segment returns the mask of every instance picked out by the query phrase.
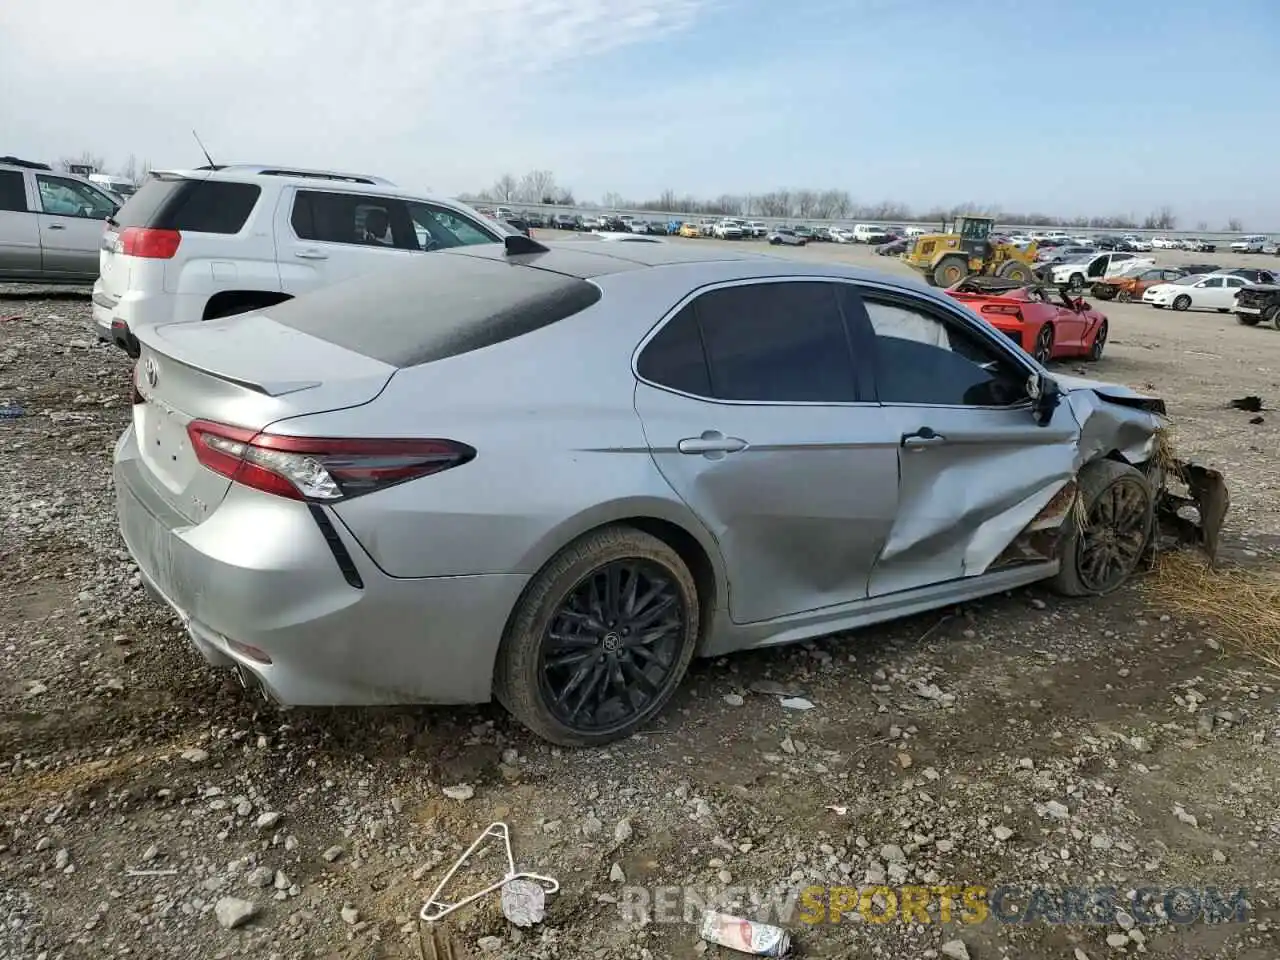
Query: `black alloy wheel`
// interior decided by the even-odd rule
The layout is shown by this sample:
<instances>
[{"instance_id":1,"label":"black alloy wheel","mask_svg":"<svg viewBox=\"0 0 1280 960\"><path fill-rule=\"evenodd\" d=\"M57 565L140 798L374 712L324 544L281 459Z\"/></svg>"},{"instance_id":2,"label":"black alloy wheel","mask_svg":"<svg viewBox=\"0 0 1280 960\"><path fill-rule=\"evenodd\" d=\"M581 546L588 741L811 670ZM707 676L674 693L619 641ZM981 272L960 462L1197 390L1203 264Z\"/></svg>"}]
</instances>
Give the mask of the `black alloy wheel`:
<instances>
[{"instance_id":1,"label":"black alloy wheel","mask_svg":"<svg viewBox=\"0 0 1280 960\"><path fill-rule=\"evenodd\" d=\"M540 693L549 712L559 723L581 734L602 735L626 728L649 713L648 708L670 686L680 658L686 628L686 601L669 573L652 561L629 559L609 562L588 574L564 597L544 633L540 654Z\"/></svg>"},{"instance_id":2,"label":"black alloy wheel","mask_svg":"<svg viewBox=\"0 0 1280 960\"><path fill-rule=\"evenodd\" d=\"M1053 344L1053 327L1046 322L1038 331L1033 351L1034 358L1043 366L1048 364L1052 358Z\"/></svg>"}]
</instances>

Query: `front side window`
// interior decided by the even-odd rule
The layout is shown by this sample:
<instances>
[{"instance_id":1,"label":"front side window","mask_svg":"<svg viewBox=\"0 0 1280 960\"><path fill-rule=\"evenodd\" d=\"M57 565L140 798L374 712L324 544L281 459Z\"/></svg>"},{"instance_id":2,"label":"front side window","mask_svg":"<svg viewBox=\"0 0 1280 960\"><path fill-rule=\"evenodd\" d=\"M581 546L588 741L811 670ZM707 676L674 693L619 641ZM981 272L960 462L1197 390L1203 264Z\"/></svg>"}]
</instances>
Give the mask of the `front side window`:
<instances>
[{"instance_id":1,"label":"front side window","mask_svg":"<svg viewBox=\"0 0 1280 960\"><path fill-rule=\"evenodd\" d=\"M1206 288L1220 288L1224 286L1224 278L1216 277L1214 278L1209 278L1199 285L1200 286Z\"/></svg>"},{"instance_id":2,"label":"front side window","mask_svg":"<svg viewBox=\"0 0 1280 960\"><path fill-rule=\"evenodd\" d=\"M800 402L837 403L858 400L851 355L833 284L797 281L750 284L717 289L701 295L678 314L646 345L636 367L643 378L659 385L714 399L780 403Z\"/></svg>"},{"instance_id":3,"label":"front side window","mask_svg":"<svg viewBox=\"0 0 1280 960\"><path fill-rule=\"evenodd\" d=\"M863 303L875 337L878 400L882 403L960 406L1012 406L1027 400L1025 371L994 347L960 325L943 319L939 314L913 301L864 294Z\"/></svg>"},{"instance_id":4,"label":"front side window","mask_svg":"<svg viewBox=\"0 0 1280 960\"><path fill-rule=\"evenodd\" d=\"M419 248L426 251L465 245L492 243L497 241L497 237L478 224L449 209L428 203L410 202L408 206Z\"/></svg>"},{"instance_id":5,"label":"front side window","mask_svg":"<svg viewBox=\"0 0 1280 960\"><path fill-rule=\"evenodd\" d=\"M1239 278L1231 277L1233 278L1226 278L1226 286L1234 288L1242 287L1246 285L1246 281Z\"/></svg>"},{"instance_id":6,"label":"front side window","mask_svg":"<svg viewBox=\"0 0 1280 960\"><path fill-rule=\"evenodd\" d=\"M40 173L36 178L43 212L47 214L95 219L105 219L116 211L117 205L104 193L79 181Z\"/></svg>"}]
</instances>

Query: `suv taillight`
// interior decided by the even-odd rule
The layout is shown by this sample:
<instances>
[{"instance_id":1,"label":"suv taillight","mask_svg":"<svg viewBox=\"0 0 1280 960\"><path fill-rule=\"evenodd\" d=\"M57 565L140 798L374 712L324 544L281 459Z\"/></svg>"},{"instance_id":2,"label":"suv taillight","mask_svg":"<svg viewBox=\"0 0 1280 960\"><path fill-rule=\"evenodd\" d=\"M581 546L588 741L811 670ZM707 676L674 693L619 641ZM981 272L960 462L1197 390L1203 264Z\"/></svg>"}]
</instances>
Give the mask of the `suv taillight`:
<instances>
[{"instance_id":1,"label":"suv taillight","mask_svg":"<svg viewBox=\"0 0 1280 960\"><path fill-rule=\"evenodd\" d=\"M476 451L467 445L444 439L373 439L293 437L266 433L196 419L187 428L195 455L202 465L242 485L290 499L332 503L421 477L428 476L467 463L475 457Z\"/></svg>"},{"instance_id":2,"label":"suv taillight","mask_svg":"<svg viewBox=\"0 0 1280 960\"><path fill-rule=\"evenodd\" d=\"M157 259L169 259L175 256L181 241L181 233L176 230L129 227L120 233L119 240L123 254L144 258Z\"/></svg>"}]
</instances>

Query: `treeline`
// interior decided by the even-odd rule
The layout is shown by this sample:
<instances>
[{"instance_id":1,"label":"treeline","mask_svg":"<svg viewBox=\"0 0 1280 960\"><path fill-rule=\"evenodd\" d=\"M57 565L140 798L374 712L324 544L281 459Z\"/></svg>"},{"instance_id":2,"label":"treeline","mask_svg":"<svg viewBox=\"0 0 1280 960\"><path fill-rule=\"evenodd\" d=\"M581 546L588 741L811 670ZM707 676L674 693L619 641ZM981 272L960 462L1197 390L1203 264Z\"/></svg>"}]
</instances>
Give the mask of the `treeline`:
<instances>
[{"instance_id":1,"label":"treeline","mask_svg":"<svg viewBox=\"0 0 1280 960\"><path fill-rule=\"evenodd\" d=\"M812 219L817 220L922 221L940 220L966 213L992 216L1002 223L1031 226L1121 229L1175 230L1180 220L1166 204L1142 218L1133 214L1065 217L1042 213L1005 210L995 205L970 202L918 211L897 202L857 203L847 190L780 189L760 194L723 194L714 198L701 198L667 189L659 196L643 200L629 199L615 192L605 193L599 205L607 209L646 210L695 215ZM559 186L552 171L540 170L517 177L507 173L487 189L463 198L491 202L539 203L574 206L573 191ZM1241 220L1231 217L1221 229L1230 233L1244 230ZM1209 223L1200 220L1194 229L1209 232Z\"/></svg>"}]
</instances>

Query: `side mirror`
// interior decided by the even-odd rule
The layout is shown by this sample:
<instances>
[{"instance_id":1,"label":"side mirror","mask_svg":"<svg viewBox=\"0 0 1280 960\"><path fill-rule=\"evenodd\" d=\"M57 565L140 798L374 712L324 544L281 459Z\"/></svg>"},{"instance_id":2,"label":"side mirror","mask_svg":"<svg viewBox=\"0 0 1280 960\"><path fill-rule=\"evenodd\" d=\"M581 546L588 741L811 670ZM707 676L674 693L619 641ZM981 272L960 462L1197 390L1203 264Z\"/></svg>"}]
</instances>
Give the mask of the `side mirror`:
<instances>
[{"instance_id":1,"label":"side mirror","mask_svg":"<svg viewBox=\"0 0 1280 960\"><path fill-rule=\"evenodd\" d=\"M1051 421L1053 413L1061 401L1061 394L1059 386L1052 378L1040 373L1030 375L1027 384L1027 392L1032 401L1032 412L1036 423L1041 426L1045 426Z\"/></svg>"}]
</instances>

